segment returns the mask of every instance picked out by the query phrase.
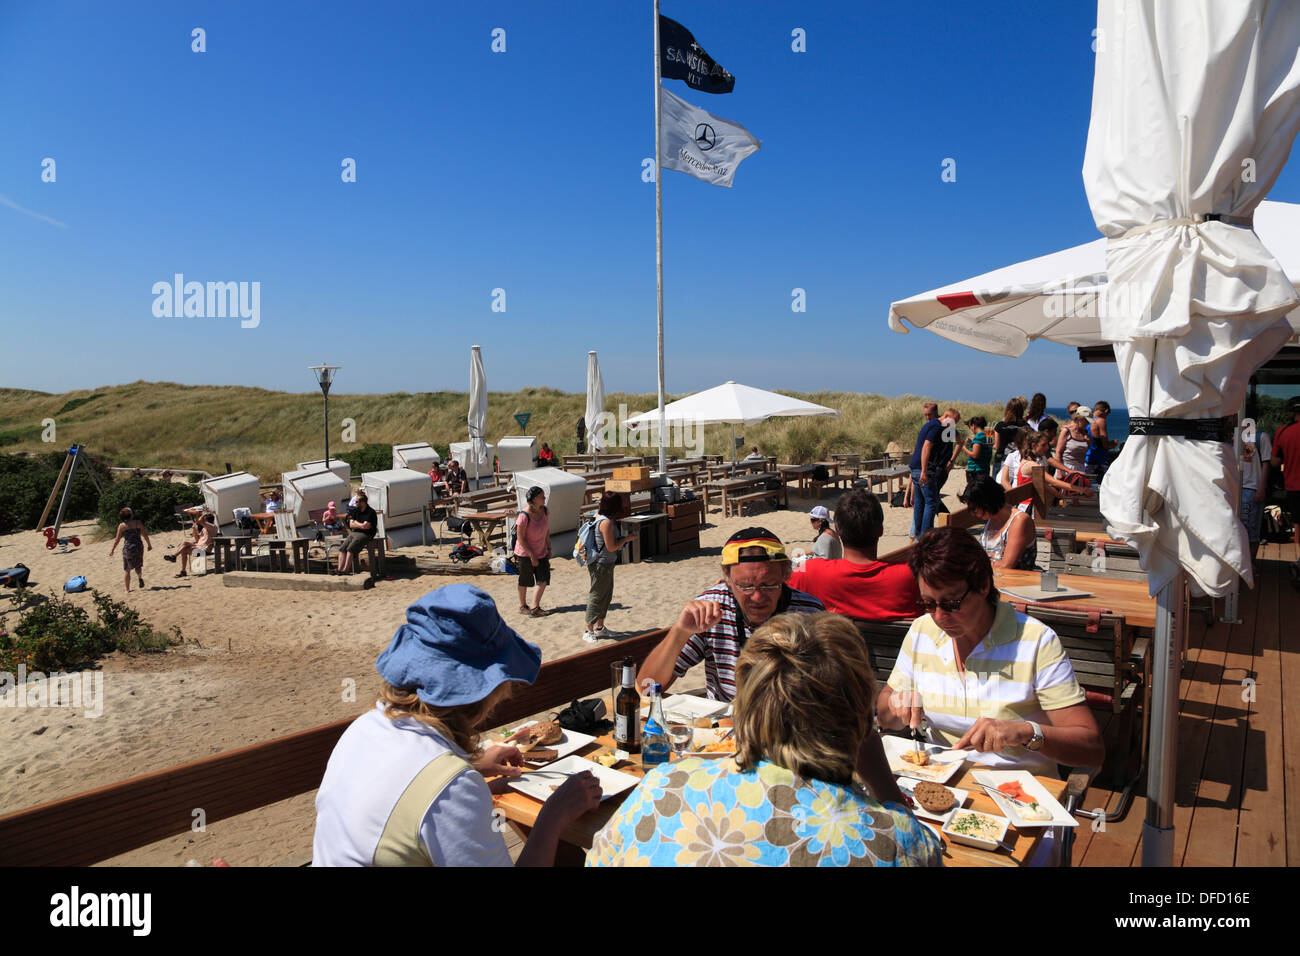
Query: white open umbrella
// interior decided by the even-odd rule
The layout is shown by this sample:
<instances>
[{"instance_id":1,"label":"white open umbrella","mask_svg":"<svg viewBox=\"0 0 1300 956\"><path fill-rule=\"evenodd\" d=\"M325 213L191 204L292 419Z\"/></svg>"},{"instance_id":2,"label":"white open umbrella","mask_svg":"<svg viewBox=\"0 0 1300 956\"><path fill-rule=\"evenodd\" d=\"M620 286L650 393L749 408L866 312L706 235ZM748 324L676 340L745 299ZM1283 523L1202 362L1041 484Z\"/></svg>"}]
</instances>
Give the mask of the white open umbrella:
<instances>
[{"instance_id":1,"label":"white open umbrella","mask_svg":"<svg viewBox=\"0 0 1300 956\"><path fill-rule=\"evenodd\" d=\"M600 426L605 403L605 391L596 351L590 349L588 353L586 389L585 427L588 445L592 454L593 471L597 461L597 453L605 451Z\"/></svg>"},{"instance_id":2,"label":"white open umbrella","mask_svg":"<svg viewBox=\"0 0 1300 956\"><path fill-rule=\"evenodd\" d=\"M1108 239L1100 239L995 270L891 303L889 321L892 330L906 334L909 325L926 329L955 342L993 354L1019 357L1033 341L1041 339L1077 348L1109 343L1102 333L1099 310L1108 306L1102 295L1107 285L1106 254ZM1272 252L1293 284L1300 286L1300 205L1264 200L1255 211L1254 228L1264 245ZM1290 316L1294 327L1300 330L1300 309Z\"/></svg>"},{"instance_id":3,"label":"white open umbrella","mask_svg":"<svg viewBox=\"0 0 1300 956\"><path fill-rule=\"evenodd\" d=\"M486 456L486 444L484 436L486 424L488 399L487 388L480 346L474 345L471 352L469 409L467 421L474 462L474 476L476 488L480 474L480 463Z\"/></svg>"},{"instance_id":4,"label":"white open umbrella","mask_svg":"<svg viewBox=\"0 0 1300 956\"><path fill-rule=\"evenodd\" d=\"M730 381L721 385L665 405L663 419L667 426L693 423L697 425L728 424L732 426L732 457L735 461L734 425L751 425L776 417L823 416L840 416L838 410ZM629 418L627 425L645 425L657 428L660 420L658 409Z\"/></svg>"},{"instance_id":5,"label":"white open umbrella","mask_svg":"<svg viewBox=\"0 0 1300 956\"><path fill-rule=\"evenodd\" d=\"M1251 228L1254 213L1281 171L1300 126L1300 5L1287 0L1187 1L1100 0L1092 114L1083 171L1085 186L1098 229L1107 237L1107 308L1100 310L1102 336L1113 342L1130 414L1130 438L1102 484L1101 507L1111 530L1137 546L1158 600L1157 634L1153 649L1152 749L1143 848L1143 864L1167 865L1172 861L1174 761L1178 713L1179 646L1174 625L1181 609L1183 569L1210 594L1224 594L1239 574L1251 580L1245 529L1234 516L1240 477L1231 445L1172 430L1189 420L1212 420L1238 412L1251 376L1293 334L1287 316L1300 302L1281 266Z\"/></svg>"}]
</instances>

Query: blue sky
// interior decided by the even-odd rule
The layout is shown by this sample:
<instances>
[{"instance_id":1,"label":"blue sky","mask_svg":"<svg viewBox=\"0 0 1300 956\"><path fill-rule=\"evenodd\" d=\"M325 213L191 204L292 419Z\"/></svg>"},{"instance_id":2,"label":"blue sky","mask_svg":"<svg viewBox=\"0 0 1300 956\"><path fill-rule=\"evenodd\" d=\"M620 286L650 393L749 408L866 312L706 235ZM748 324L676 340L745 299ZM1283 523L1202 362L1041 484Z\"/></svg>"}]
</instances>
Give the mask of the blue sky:
<instances>
[{"instance_id":1,"label":"blue sky","mask_svg":"<svg viewBox=\"0 0 1300 956\"><path fill-rule=\"evenodd\" d=\"M0 2L0 385L55 391L147 379L314 391L307 364L339 363L338 392L467 390L469 345L482 344L490 389L540 385L582 391L588 348L598 349L608 391L655 388L654 186L641 180L641 158L653 155L651 3L608 0L543 3ZM1052 403L1122 397L1113 366L1082 366L1072 350L1041 343L1019 361L986 356L922 332L900 337L885 326L889 301L1096 237L1080 175L1091 97L1095 5L1087 2L878 3L665 1L662 7L738 78L734 93L715 97L666 80L678 96L747 127L764 145L741 165L730 191L664 171L667 389L683 393L731 379L770 388L939 393L979 401L1044 390ZM260 324L243 329L238 319L155 317L153 285L178 273L190 280L260 282ZM1271 198L1300 201L1300 175L1288 168ZM340 181L343 158L356 159L357 182ZM792 289L805 289L807 312L791 312ZM957 182L941 181L943 159L956 159ZM193 28L206 30L206 53L191 51ZM806 31L806 53L791 51L793 29ZM56 182L41 182L44 158L55 159ZM505 53L491 51L493 29L505 29ZM505 289L506 312L492 312L493 289Z\"/></svg>"}]
</instances>

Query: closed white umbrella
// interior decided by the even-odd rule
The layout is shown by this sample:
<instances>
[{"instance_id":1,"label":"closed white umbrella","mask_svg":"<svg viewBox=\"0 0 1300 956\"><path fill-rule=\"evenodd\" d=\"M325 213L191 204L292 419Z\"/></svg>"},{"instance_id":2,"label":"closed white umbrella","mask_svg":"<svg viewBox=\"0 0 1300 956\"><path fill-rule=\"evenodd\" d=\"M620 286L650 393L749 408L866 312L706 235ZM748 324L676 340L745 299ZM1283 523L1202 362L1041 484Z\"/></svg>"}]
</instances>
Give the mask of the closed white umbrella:
<instances>
[{"instance_id":1,"label":"closed white umbrella","mask_svg":"<svg viewBox=\"0 0 1300 956\"><path fill-rule=\"evenodd\" d=\"M480 463L486 456L486 444L484 436L486 424L488 399L486 382L480 346L474 345L471 352L469 409L467 421L474 462L473 476L477 488L480 475Z\"/></svg>"},{"instance_id":2,"label":"closed white umbrella","mask_svg":"<svg viewBox=\"0 0 1300 956\"><path fill-rule=\"evenodd\" d=\"M1098 228L1107 238L1108 307L1101 310L1101 334L1113 343L1130 413L1130 438L1102 483L1101 507L1111 530L1135 545L1158 598L1148 808L1143 837L1143 864L1167 865L1172 861L1174 760L1177 727L1179 654L1173 623L1180 618L1183 569L1211 595L1225 594L1238 574L1251 581L1245 530L1234 515L1240 477L1231 445L1177 434L1181 421L1218 419L1241 409L1250 375L1293 334L1287 315L1300 301L1282 268L1251 227L1255 210L1278 176L1300 127L1300 4L1278 0L1100 0L1093 105L1084 168L1085 186Z\"/></svg>"},{"instance_id":3,"label":"closed white umbrella","mask_svg":"<svg viewBox=\"0 0 1300 956\"><path fill-rule=\"evenodd\" d=\"M596 351L592 350L588 352L586 387L585 427L588 444L592 454L593 471L597 460L597 454L604 451L600 425L605 403L605 391Z\"/></svg>"},{"instance_id":4,"label":"closed white umbrella","mask_svg":"<svg viewBox=\"0 0 1300 956\"><path fill-rule=\"evenodd\" d=\"M728 424L732 426L732 442L733 462L735 457L734 425L752 425L774 417L827 416L839 417L838 410L729 381L721 385L668 404L663 408L663 419L666 425L693 423L697 425ZM658 426L661 412L657 409L630 418L626 424Z\"/></svg>"}]
</instances>

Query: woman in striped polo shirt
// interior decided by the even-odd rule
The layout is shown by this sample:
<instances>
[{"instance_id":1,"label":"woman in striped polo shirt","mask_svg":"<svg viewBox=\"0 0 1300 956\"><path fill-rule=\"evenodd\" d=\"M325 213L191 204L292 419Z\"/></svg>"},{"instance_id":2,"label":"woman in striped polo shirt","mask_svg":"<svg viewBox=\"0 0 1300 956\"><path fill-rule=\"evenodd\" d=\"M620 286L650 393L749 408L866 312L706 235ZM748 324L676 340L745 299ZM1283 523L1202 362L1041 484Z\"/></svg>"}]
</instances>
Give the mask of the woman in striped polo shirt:
<instances>
[{"instance_id":1,"label":"woman in striped polo shirt","mask_svg":"<svg viewBox=\"0 0 1300 956\"><path fill-rule=\"evenodd\" d=\"M1057 776L1057 763L1075 767L1099 767L1105 757L1102 737L1057 635L1042 623L999 602L989 557L968 531L947 527L933 530L920 538L909 564L917 579L923 616L917 618L905 638L887 685L878 698L878 721L887 729L917 728L925 717L932 744L976 751L970 758L976 764L1002 769L1023 769L1039 775Z\"/></svg>"}]
</instances>

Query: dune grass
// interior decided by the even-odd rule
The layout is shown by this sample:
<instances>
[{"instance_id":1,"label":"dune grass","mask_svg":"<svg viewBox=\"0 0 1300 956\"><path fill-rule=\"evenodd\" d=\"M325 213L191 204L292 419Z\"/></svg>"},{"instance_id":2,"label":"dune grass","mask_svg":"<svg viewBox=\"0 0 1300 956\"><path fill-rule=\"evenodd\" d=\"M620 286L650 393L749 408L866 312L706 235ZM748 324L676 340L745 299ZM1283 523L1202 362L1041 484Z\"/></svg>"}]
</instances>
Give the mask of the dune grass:
<instances>
[{"instance_id":1,"label":"dune grass","mask_svg":"<svg viewBox=\"0 0 1300 956\"><path fill-rule=\"evenodd\" d=\"M323 455L322 399L319 392L290 393L235 386L191 386L142 382L55 394L0 388L0 435L5 435L5 452L42 453L77 442L115 465L225 471L226 463L274 482L299 461L318 459ZM777 419L735 431L738 437L785 462L807 463L841 451L878 457L891 441L910 451L921 422L920 396L893 397L847 392L787 393L799 398L841 410L840 418ZM372 443L429 442L445 456L450 442L467 440L467 394L454 392L330 395L331 455ZM585 395L546 388L526 388L514 393L489 393L487 433L490 441L522 432L512 416L525 412L531 415L526 433L548 442L560 456L576 451L576 423L585 411ZM623 404L630 415L654 408L654 394L610 393L605 407L615 415ZM726 425L704 429L704 452L728 455L730 431ZM954 404L966 418L979 412L993 421L1000 417L1001 407L936 398L942 408ZM46 418L54 418L57 439L52 445L41 440ZM343 442L346 419L353 423L353 445Z\"/></svg>"}]
</instances>

